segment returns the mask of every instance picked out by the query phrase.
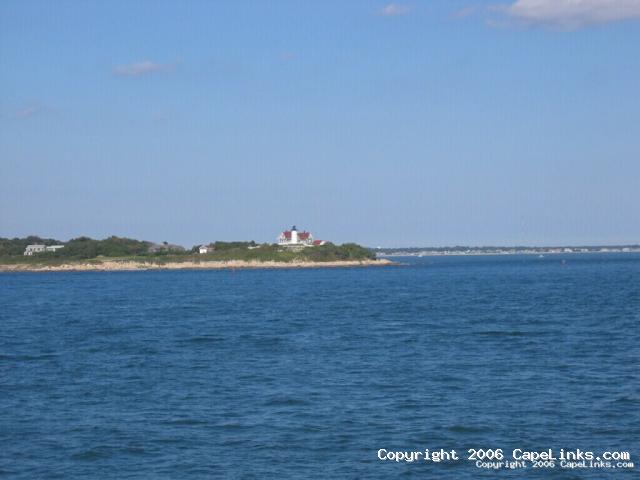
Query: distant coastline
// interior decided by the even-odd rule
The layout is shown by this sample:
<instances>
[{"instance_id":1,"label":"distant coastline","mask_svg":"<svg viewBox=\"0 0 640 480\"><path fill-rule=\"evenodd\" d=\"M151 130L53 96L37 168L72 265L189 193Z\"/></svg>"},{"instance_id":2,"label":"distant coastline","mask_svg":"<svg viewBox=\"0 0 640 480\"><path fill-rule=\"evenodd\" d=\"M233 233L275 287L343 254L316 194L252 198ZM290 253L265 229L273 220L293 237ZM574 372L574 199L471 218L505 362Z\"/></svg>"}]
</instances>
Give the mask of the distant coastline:
<instances>
[{"instance_id":1,"label":"distant coastline","mask_svg":"<svg viewBox=\"0 0 640 480\"><path fill-rule=\"evenodd\" d=\"M640 253L640 245L619 245L617 246L586 246L536 247L464 247L460 246L452 247L420 247L398 248L376 248L372 249L377 257L438 256L463 256L467 255L471 256L488 255L544 255L585 253Z\"/></svg>"},{"instance_id":2,"label":"distant coastline","mask_svg":"<svg viewBox=\"0 0 640 480\"><path fill-rule=\"evenodd\" d=\"M314 240L309 232L299 231L294 227L281 234L277 243L257 243L253 241L217 241L202 245L196 245L189 249L166 242L157 243L113 236L100 240L83 237L74 238L65 242L53 239L34 236L22 238L0 238L0 272L109 271L171 270L200 269L247 269L360 267L398 265L392 259L404 257L529 255L543 256L562 254L623 253L640 253L640 244L585 246L451 246L441 247L369 248L353 243L337 245L327 241Z\"/></svg>"}]
</instances>

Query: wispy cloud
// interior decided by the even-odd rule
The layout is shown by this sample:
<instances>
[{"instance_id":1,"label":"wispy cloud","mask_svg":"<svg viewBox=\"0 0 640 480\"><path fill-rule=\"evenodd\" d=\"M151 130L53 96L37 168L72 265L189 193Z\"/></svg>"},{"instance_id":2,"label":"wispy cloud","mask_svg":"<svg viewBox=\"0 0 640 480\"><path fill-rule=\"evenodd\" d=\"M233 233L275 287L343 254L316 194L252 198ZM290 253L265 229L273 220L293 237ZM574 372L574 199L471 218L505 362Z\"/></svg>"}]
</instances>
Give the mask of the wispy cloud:
<instances>
[{"instance_id":1,"label":"wispy cloud","mask_svg":"<svg viewBox=\"0 0 640 480\"><path fill-rule=\"evenodd\" d=\"M145 60L137 63L116 66L113 73L123 76L131 76L135 77L150 74L172 70L175 66L175 64L161 64L153 62L149 60Z\"/></svg>"},{"instance_id":2,"label":"wispy cloud","mask_svg":"<svg viewBox=\"0 0 640 480\"><path fill-rule=\"evenodd\" d=\"M391 3L381 8L378 12L379 15L388 17L393 16L399 16L408 14L411 10L409 6L393 3Z\"/></svg>"},{"instance_id":3,"label":"wispy cloud","mask_svg":"<svg viewBox=\"0 0 640 480\"><path fill-rule=\"evenodd\" d=\"M42 111L42 108L37 106L27 106L25 107L20 109L15 113L15 117L19 119L24 119L32 117L36 115Z\"/></svg>"},{"instance_id":4,"label":"wispy cloud","mask_svg":"<svg viewBox=\"0 0 640 480\"><path fill-rule=\"evenodd\" d=\"M499 11L501 11L510 17L527 23L538 24L545 24L562 28L573 29L592 24L604 23L636 18L640 18L640 0L517 0L511 4L499 7Z\"/></svg>"},{"instance_id":5,"label":"wispy cloud","mask_svg":"<svg viewBox=\"0 0 640 480\"><path fill-rule=\"evenodd\" d=\"M457 18L465 18L473 15L477 12L478 8L479 7L471 5L462 8L457 11L456 11L454 16Z\"/></svg>"}]
</instances>

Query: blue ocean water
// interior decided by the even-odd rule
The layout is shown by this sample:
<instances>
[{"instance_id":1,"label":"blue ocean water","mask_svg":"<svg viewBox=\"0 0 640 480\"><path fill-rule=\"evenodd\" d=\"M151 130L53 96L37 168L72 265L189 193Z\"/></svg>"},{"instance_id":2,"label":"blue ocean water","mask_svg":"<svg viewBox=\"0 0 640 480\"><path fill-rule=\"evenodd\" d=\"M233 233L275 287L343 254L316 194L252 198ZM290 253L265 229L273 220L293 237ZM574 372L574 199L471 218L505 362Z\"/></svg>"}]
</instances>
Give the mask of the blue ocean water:
<instances>
[{"instance_id":1,"label":"blue ocean water","mask_svg":"<svg viewBox=\"0 0 640 480\"><path fill-rule=\"evenodd\" d=\"M640 254L574 254L545 256L448 257L408 259L402 267L349 269L0 274L0 475L7 478L124 479L225 478L439 478L637 478L640 447ZM471 461L398 463L378 460L378 449L392 450L454 449L465 459L469 448L514 450L628 450L637 466L629 470L579 469L482 470Z\"/></svg>"}]
</instances>

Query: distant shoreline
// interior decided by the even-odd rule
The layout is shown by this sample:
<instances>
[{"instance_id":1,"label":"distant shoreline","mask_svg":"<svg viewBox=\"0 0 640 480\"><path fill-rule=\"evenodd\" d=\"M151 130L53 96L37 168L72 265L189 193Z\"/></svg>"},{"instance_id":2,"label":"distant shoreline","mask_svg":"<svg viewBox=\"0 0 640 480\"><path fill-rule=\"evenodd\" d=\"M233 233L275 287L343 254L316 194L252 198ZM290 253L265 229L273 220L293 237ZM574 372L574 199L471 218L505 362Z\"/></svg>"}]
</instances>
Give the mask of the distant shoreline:
<instances>
[{"instance_id":1,"label":"distant shoreline","mask_svg":"<svg viewBox=\"0 0 640 480\"><path fill-rule=\"evenodd\" d=\"M240 260L218 261L192 261L160 263L137 261L127 261L107 260L99 262L76 262L57 265L35 264L27 264L21 263L0 265L0 272L58 272L105 271L138 271L161 270L201 270L242 269L284 269L358 267L373 267L399 265L388 259L364 260L356 260L313 262L296 261L290 262L266 261L246 261Z\"/></svg>"},{"instance_id":2,"label":"distant shoreline","mask_svg":"<svg viewBox=\"0 0 640 480\"><path fill-rule=\"evenodd\" d=\"M560 251L556 250L519 250L505 251L483 250L457 251L410 250L405 250L389 252L388 250L375 251L379 259L380 258L409 257L430 257L453 256L498 256L521 255L532 255L541 256L566 254L564 255L579 254L595 254L624 253L640 253L640 249L635 248L627 250L621 249L579 251L575 250L570 251L564 250Z\"/></svg>"}]
</instances>

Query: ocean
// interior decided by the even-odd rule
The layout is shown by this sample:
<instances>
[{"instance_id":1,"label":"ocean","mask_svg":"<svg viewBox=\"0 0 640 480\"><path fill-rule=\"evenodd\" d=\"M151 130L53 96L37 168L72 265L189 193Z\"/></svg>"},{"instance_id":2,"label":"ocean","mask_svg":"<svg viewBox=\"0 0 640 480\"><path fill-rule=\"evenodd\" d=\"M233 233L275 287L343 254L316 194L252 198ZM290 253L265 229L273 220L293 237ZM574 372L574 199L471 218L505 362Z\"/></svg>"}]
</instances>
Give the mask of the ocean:
<instances>
[{"instance_id":1,"label":"ocean","mask_svg":"<svg viewBox=\"0 0 640 480\"><path fill-rule=\"evenodd\" d=\"M282 270L0 273L0 477L14 479L160 479L205 478L257 479L518 478L598 479L637 478L640 449L640 254L608 254L399 258L399 267ZM514 451L554 451L630 452L635 468L564 468L559 466L488 469L468 459L470 449L500 451L510 460ZM426 451L455 450L460 460L408 462L384 459L389 452Z\"/></svg>"}]
</instances>

